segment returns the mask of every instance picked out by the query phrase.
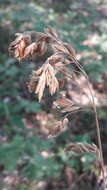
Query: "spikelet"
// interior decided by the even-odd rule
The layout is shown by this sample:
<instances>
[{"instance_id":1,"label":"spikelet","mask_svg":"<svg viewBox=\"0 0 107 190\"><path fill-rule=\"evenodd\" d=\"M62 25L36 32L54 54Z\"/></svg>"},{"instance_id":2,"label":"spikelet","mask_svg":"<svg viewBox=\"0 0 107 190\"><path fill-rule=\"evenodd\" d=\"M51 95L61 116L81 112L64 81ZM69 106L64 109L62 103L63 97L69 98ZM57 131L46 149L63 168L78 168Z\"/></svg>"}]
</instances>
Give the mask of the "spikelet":
<instances>
[{"instance_id":1,"label":"spikelet","mask_svg":"<svg viewBox=\"0 0 107 190\"><path fill-rule=\"evenodd\" d=\"M68 50L69 54L73 56L74 58L76 55L75 49L68 44L66 43L64 43L65 48Z\"/></svg>"},{"instance_id":2,"label":"spikelet","mask_svg":"<svg viewBox=\"0 0 107 190\"><path fill-rule=\"evenodd\" d=\"M50 132L48 136L48 138L52 138L57 136L63 132L65 127L66 127L68 123L68 119L66 118L63 119L63 120L55 122L53 125L53 126L50 130Z\"/></svg>"},{"instance_id":3,"label":"spikelet","mask_svg":"<svg viewBox=\"0 0 107 190\"><path fill-rule=\"evenodd\" d=\"M69 54L69 52L67 48L62 44L58 43L53 43L52 46L54 50L54 52L58 52L66 54Z\"/></svg>"},{"instance_id":4,"label":"spikelet","mask_svg":"<svg viewBox=\"0 0 107 190\"><path fill-rule=\"evenodd\" d=\"M54 53L49 59L49 63L52 64L52 65L57 63L58 62L63 62L64 60L64 58L62 54L58 52L59 53Z\"/></svg>"},{"instance_id":5,"label":"spikelet","mask_svg":"<svg viewBox=\"0 0 107 190\"><path fill-rule=\"evenodd\" d=\"M50 43L51 41L51 36L50 38L47 34L43 33L40 33L37 38L36 41L38 42L42 41L41 42L45 41L46 43Z\"/></svg>"},{"instance_id":6,"label":"spikelet","mask_svg":"<svg viewBox=\"0 0 107 190\"><path fill-rule=\"evenodd\" d=\"M60 98L55 101L54 104L55 105L58 107L62 108L61 109L66 107L74 105L74 104L70 99L63 97L64 98Z\"/></svg>"},{"instance_id":7,"label":"spikelet","mask_svg":"<svg viewBox=\"0 0 107 190\"><path fill-rule=\"evenodd\" d=\"M80 106L77 105L73 103L70 99L66 98L60 98L54 102L54 105L58 108L60 108L62 113L70 112L71 113L76 111L80 109Z\"/></svg>"},{"instance_id":8,"label":"spikelet","mask_svg":"<svg viewBox=\"0 0 107 190\"><path fill-rule=\"evenodd\" d=\"M66 146L65 150L68 151L72 151L80 154L88 152L90 153L94 153L95 154L99 157L99 151L98 147L94 144L84 143L78 142L80 143L76 142L78 143L71 143Z\"/></svg>"},{"instance_id":9,"label":"spikelet","mask_svg":"<svg viewBox=\"0 0 107 190\"><path fill-rule=\"evenodd\" d=\"M58 35L55 29L56 28L50 27L47 28L43 31L47 32L45 33L49 35L47 36L53 37L57 39L58 39Z\"/></svg>"},{"instance_id":10,"label":"spikelet","mask_svg":"<svg viewBox=\"0 0 107 190\"><path fill-rule=\"evenodd\" d=\"M23 59L25 50L27 46L31 43L31 36L27 34L26 35L22 34L18 34L18 37L14 40L16 41L14 41L10 44L9 51L9 52L13 54L15 58L17 58L19 61Z\"/></svg>"},{"instance_id":11,"label":"spikelet","mask_svg":"<svg viewBox=\"0 0 107 190\"><path fill-rule=\"evenodd\" d=\"M45 76L46 78L45 73L44 71L41 75L37 85L35 93L38 94L39 103L41 101L43 94L45 86Z\"/></svg>"},{"instance_id":12,"label":"spikelet","mask_svg":"<svg viewBox=\"0 0 107 190\"><path fill-rule=\"evenodd\" d=\"M36 43L34 42L32 43L28 46L27 47L25 50L23 58L27 58L25 57L31 58L34 54L35 53L37 52L37 48L38 48Z\"/></svg>"},{"instance_id":13,"label":"spikelet","mask_svg":"<svg viewBox=\"0 0 107 190\"><path fill-rule=\"evenodd\" d=\"M28 85L29 90L32 91L33 88L33 90L37 95L38 93L38 97L39 101L41 101L45 87L46 86L50 87L49 88L49 91L51 95L53 95L59 87L59 84L57 79L55 75L56 75L54 68L48 63L45 63L41 68L34 72L34 70L31 78L31 79Z\"/></svg>"},{"instance_id":14,"label":"spikelet","mask_svg":"<svg viewBox=\"0 0 107 190\"><path fill-rule=\"evenodd\" d=\"M40 55L44 55L47 50L47 45L46 41L42 41L44 42L40 42L38 45L38 54Z\"/></svg>"}]
</instances>

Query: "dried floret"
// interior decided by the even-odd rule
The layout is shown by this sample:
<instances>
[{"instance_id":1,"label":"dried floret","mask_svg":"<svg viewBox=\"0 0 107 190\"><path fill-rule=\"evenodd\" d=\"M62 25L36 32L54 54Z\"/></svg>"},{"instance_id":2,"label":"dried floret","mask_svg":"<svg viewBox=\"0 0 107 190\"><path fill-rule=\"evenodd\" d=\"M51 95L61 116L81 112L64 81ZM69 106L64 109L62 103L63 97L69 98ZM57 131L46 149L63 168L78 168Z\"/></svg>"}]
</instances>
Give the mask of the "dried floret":
<instances>
[{"instance_id":1,"label":"dried floret","mask_svg":"<svg viewBox=\"0 0 107 190\"><path fill-rule=\"evenodd\" d=\"M46 28L44 31L50 36L56 38L58 38L58 35L55 29L56 28L50 27Z\"/></svg>"},{"instance_id":2,"label":"dried floret","mask_svg":"<svg viewBox=\"0 0 107 190\"><path fill-rule=\"evenodd\" d=\"M41 33L40 33L37 38L36 41L38 42L43 41L41 42L46 41L44 42L50 43L51 41L51 36L50 38L47 34Z\"/></svg>"},{"instance_id":3,"label":"dried floret","mask_svg":"<svg viewBox=\"0 0 107 190\"><path fill-rule=\"evenodd\" d=\"M40 55L44 55L47 50L47 45L46 41L43 41L39 43L38 46L38 54Z\"/></svg>"},{"instance_id":4,"label":"dried floret","mask_svg":"<svg viewBox=\"0 0 107 190\"><path fill-rule=\"evenodd\" d=\"M60 98L54 102L54 104L57 108L61 108L61 112L63 113L70 112L74 112L80 109L80 106L77 105L69 99L67 98Z\"/></svg>"},{"instance_id":5,"label":"dried floret","mask_svg":"<svg viewBox=\"0 0 107 190\"><path fill-rule=\"evenodd\" d=\"M68 44L66 43L64 43L65 49L66 47L69 52L69 54L73 56L74 58L76 55L75 49Z\"/></svg>"},{"instance_id":6,"label":"dried floret","mask_svg":"<svg viewBox=\"0 0 107 190\"><path fill-rule=\"evenodd\" d=\"M39 81L34 84L36 84L35 88L33 85L33 89L35 89L35 93L39 95L38 96L39 101L41 101L45 87L46 86L50 87L49 88L50 94L53 95L59 87L59 84L57 79L55 75L56 75L54 68L48 63L44 64L41 68L34 72L33 71L33 75L32 75L30 83L32 84L33 83L35 77L35 81ZM32 86L31 84L31 89L32 87Z\"/></svg>"},{"instance_id":7,"label":"dried floret","mask_svg":"<svg viewBox=\"0 0 107 190\"><path fill-rule=\"evenodd\" d=\"M67 48L61 43L56 43L58 42L54 43L53 42L52 46L55 52L61 52L59 53L69 54L69 52Z\"/></svg>"},{"instance_id":8,"label":"dried floret","mask_svg":"<svg viewBox=\"0 0 107 190\"><path fill-rule=\"evenodd\" d=\"M18 59L19 61L23 59L26 47L31 43L31 36L27 34L26 35L24 34L18 34L18 37L14 40L16 41L14 41L10 44L9 51L10 53L14 55L14 57Z\"/></svg>"},{"instance_id":9,"label":"dried floret","mask_svg":"<svg viewBox=\"0 0 107 190\"><path fill-rule=\"evenodd\" d=\"M50 135L49 133L48 138L56 137L57 136L63 132L68 123L68 119L66 118L63 119L63 120L55 122L53 125L53 126L50 131Z\"/></svg>"},{"instance_id":10,"label":"dried floret","mask_svg":"<svg viewBox=\"0 0 107 190\"><path fill-rule=\"evenodd\" d=\"M36 53L38 48L36 43L34 42L32 43L28 46L26 48L24 52L24 57L23 55L24 59L26 57L30 58Z\"/></svg>"}]
</instances>

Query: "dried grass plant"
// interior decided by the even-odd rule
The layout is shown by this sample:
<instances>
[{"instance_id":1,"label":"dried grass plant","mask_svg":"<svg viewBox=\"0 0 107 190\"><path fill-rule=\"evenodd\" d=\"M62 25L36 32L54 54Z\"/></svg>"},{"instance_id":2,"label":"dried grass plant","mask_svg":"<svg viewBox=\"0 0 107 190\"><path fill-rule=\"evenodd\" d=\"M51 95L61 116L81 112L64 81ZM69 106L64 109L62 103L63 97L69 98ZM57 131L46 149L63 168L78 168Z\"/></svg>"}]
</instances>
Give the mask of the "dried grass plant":
<instances>
[{"instance_id":1,"label":"dried grass plant","mask_svg":"<svg viewBox=\"0 0 107 190\"><path fill-rule=\"evenodd\" d=\"M45 87L47 86L51 95L55 93L60 89L61 89L64 84L64 81L68 78L70 79L72 83L78 86L78 84L75 79L76 79L76 74L77 72L81 72L83 74L87 81L87 85L91 96L90 101L94 111L96 124L96 128L98 140L99 157L101 164L103 176L104 179L104 167L102 149L100 131L97 112L94 98L90 85L89 81L88 76L83 67L77 60L75 51L72 46L68 44L63 42L59 37L55 29L54 29L50 27L45 29L43 33L35 33L37 37L36 38L32 43L32 39L30 33L29 34L23 33L25 34L16 34L17 38L10 44L9 51L11 55L16 58L21 62L25 59L31 59L34 55L38 54L38 55L42 56L46 53L47 49L51 48L53 53L38 70L34 71L32 71L32 75L28 85L28 88L30 92L34 92L38 96L39 102L42 100L44 92ZM59 97L54 103L55 105L61 109L63 113L67 113L63 120L62 121L58 121L55 125L56 126L54 131L51 136L55 136L59 134L63 131L64 126L67 125L68 121L67 116L73 112L79 110L80 106L76 104L76 103L65 97ZM78 149L79 151L83 151L83 150L87 151L90 149L96 149L96 146L92 145L87 145L85 148L84 146L80 144L75 144L77 145L72 145L72 147ZM72 65L79 70L74 69L71 73L68 68L69 65Z\"/></svg>"}]
</instances>

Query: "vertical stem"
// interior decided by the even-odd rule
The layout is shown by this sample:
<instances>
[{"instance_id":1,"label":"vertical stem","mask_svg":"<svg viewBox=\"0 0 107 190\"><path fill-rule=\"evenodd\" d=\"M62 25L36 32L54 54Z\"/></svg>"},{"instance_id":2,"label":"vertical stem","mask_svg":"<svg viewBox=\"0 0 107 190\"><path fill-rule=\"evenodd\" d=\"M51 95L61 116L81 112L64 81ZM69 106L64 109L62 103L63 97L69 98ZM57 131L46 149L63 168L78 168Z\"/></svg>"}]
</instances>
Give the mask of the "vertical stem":
<instances>
[{"instance_id":1,"label":"vertical stem","mask_svg":"<svg viewBox=\"0 0 107 190\"><path fill-rule=\"evenodd\" d=\"M92 98L91 102L92 104L95 115L96 128L98 141L98 144L100 152L100 158L102 170L103 179L104 185L104 189L106 189L105 181L104 174L104 162L103 155L102 146L101 139L100 128L98 119L98 115L95 103L94 96L90 87L89 80L88 76L83 67L84 66L81 66L79 62L74 58L75 63L76 65L84 75L85 76L87 80L87 84Z\"/></svg>"}]
</instances>

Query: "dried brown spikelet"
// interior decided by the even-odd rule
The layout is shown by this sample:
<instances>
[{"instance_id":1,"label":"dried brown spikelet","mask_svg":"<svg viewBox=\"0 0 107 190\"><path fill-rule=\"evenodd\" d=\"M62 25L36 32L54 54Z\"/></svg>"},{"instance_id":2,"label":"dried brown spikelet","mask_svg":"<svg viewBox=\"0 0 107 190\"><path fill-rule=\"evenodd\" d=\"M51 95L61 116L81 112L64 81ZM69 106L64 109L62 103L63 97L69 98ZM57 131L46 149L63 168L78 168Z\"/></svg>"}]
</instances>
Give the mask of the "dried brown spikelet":
<instances>
[{"instance_id":1,"label":"dried brown spikelet","mask_svg":"<svg viewBox=\"0 0 107 190\"><path fill-rule=\"evenodd\" d=\"M54 102L54 105L59 108L61 108L61 112L63 113L70 112L74 112L80 109L80 106L74 104L70 99L66 98L60 98Z\"/></svg>"},{"instance_id":2,"label":"dried brown spikelet","mask_svg":"<svg viewBox=\"0 0 107 190\"><path fill-rule=\"evenodd\" d=\"M84 153L88 152L93 153L97 155L99 158L99 151L98 147L94 144L84 143L79 143L81 142L77 143L70 143L70 144L66 146L65 151L73 151L80 154L83 153Z\"/></svg>"},{"instance_id":3,"label":"dried brown spikelet","mask_svg":"<svg viewBox=\"0 0 107 190\"><path fill-rule=\"evenodd\" d=\"M54 94L59 87L59 85L58 81L56 77L54 77L51 82L49 86L49 90L52 96Z\"/></svg>"},{"instance_id":4,"label":"dried brown spikelet","mask_svg":"<svg viewBox=\"0 0 107 190\"><path fill-rule=\"evenodd\" d=\"M66 118L61 121L58 121L54 123L52 129L51 127L50 134L49 133L48 138L56 137L57 136L63 132L65 127L66 127L68 123L68 119Z\"/></svg>"},{"instance_id":5,"label":"dried brown spikelet","mask_svg":"<svg viewBox=\"0 0 107 190\"><path fill-rule=\"evenodd\" d=\"M38 94L39 103L41 101L45 87L45 82L46 78L44 77L46 77L44 72L43 72L40 77L36 88L35 93Z\"/></svg>"},{"instance_id":6,"label":"dried brown spikelet","mask_svg":"<svg viewBox=\"0 0 107 190\"><path fill-rule=\"evenodd\" d=\"M59 84L57 79L55 75L56 74L55 71L52 66L48 63L47 63L43 65L40 69L35 72L36 76L38 76L38 83L36 88L35 93L38 94L39 101L41 101L45 87L45 85L49 86L49 90L51 95L54 94L59 87Z\"/></svg>"},{"instance_id":7,"label":"dried brown spikelet","mask_svg":"<svg viewBox=\"0 0 107 190\"><path fill-rule=\"evenodd\" d=\"M46 34L42 33L40 34L39 34L36 40L37 42L41 41L45 41L47 43L51 42L51 37L50 37Z\"/></svg>"},{"instance_id":8,"label":"dried brown spikelet","mask_svg":"<svg viewBox=\"0 0 107 190\"><path fill-rule=\"evenodd\" d=\"M55 52L61 52L59 53L69 54L69 52L67 48L61 43L53 43L52 46Z\"/></svg>"},{"instance_id":9,"label":"dried brown spikelet","mask_svg":"<svg viewBox=\"0 0 107 190\"><path fill-rule=\"evenodd\" d=\"M52 55L49 59L49 63L52 65L56 64L58 62L63 62L64 60L64 55L63 57L62 53L56 53Z\"/></svg>"},{"instance_id":10,"label":"dried brown spikelet","mask_svg":"<svg viewBox=\"0 0 107 190\"><path fill-rule=\"evenodd\" d=\"M54 102L54 106L55 105L58 107L63 108L74 105L74 104L70 99L66 98L62 97L64 98L60 98Z\"/></svg>"},{"instance_id":11,"label":"dried brown spikelet","mask_svg":"<svg viewBox=\"0 0 107 190\"><path fill-rule=\"evenodd\" d=\"M80 109L80 106L76 105L74 105L66 107L60 111L63 113L70 112L70 113L74 112L74 113Z\"/></svg>"},{"instance_id":12,"label":"dried brown spikelet","mask_svg":"<svg viewBox=\"0 0 107 190\"><path fill-rule=\"evenodd\" d=\"M55 77L55 73L56 74L54 69L53 68L49 63L48 65L46 74L47 80L46 78L47 84L48 87L49 85L49 90L52 96L54 94L59 87L59 84L57 78Z\"/></svg>"},{"instance_id":13,"label":"dried brown spikelet","mask_svg":"<svg viewBox=\"0 0 107 190\"><path fill-rule=\"evenodd\" d=\"M31 36L27 34L26 35L24 34L18 34L18 36L10 45L9 50L10 54L11 52L15 55L13 56L19 60L19 61L23 59L25 50L27 46L31 43Z\"/></svg>"},{"instance_id":14,"label":"dried brown spikelet","mask_svg":"<svg viewBox=\"0 0 107 190\"><path fill-rule=\"evenodd\" d=\"M39 55L44 55L47 50L47 45L46 41L42 41L44 42L40 42L38 45L38 51Z\"/></svg>"},{"instance_id":15,"label":"dried brown spikelet","mask_svg":"<svg viewBox=\"0 0 107 190\"><path fill-rule=\"evenodd\" d=\"M68 44L69 43L64 43L65 49L66 47L69 52L71 56L72 55L74 58L76 55L75 49Z\"/></svg>"},{"instance_id":16,"label":"dried brown spikelet","mask_svg":"<svg viewBox=\"0 0 107 190\"><path fill-rule=\"evenodd\" d=\"M27 46L25 50L23 58L24 57L25 58L26 57L31 58L34 54L35 53L37 52L37 48L38 48L36 43L34 42L32 43L28 46Z\"/></svg>"},{"instance_id":17,"label":"dried brown spikelet","mask_svg":"<svg viewBox=\"0 0 107 190\"><path fill-rule=\"evenodd\" d=\"M58 35L55 29L56 28L50 27L46 28L44 31L50 36L56 38L58 38Z\"/></svg>"}]
</instances>

